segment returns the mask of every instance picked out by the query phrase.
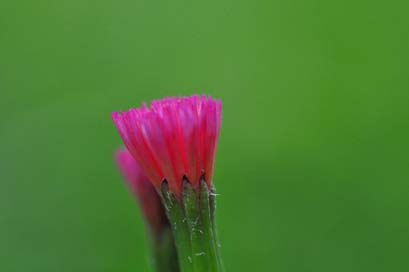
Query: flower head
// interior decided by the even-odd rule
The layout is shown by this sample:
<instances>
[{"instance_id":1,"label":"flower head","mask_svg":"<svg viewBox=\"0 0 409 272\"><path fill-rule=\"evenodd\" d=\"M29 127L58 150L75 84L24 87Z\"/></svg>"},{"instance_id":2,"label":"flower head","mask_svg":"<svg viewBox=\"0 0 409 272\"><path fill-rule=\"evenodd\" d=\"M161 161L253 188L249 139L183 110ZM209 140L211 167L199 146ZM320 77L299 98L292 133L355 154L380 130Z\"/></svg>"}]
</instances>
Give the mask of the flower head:
<instances>
[{"instance_id":1,"label":"flower head","mask_svg":"<svg viewBox=\"0 0 409 272\"><path fill-rule=\"evenodd\" d=\"M215 154L220 130L222 105L220 101L204 96L192 96L180 98L168 98L161 100L153 101L150 108L145 105L138 109L133 109L120 113L116 112L112 114L113 120L128 150L139 164L146 175L155 187L159 190L162 182L166 180L171 191L177 195L180 195L182 184L184 176L196 188L198 188L200 179L204 178L208 185L212 184Z\"/></svg>"},{"instance_id":2,"label":"flower head","mask_svg":"<svg viewBox=\"0 0 409 272\"><path fill-rule=\"evenodd\" d=\"M119 168L130 188L135 195L139 202L141 209L150 229L158 236L165 228L169 226L169 223L159 196L155 189L141 170L138 164L128 151L124 150L119 150L116 154L116 161Z\"/></svg>"}]
</instances>

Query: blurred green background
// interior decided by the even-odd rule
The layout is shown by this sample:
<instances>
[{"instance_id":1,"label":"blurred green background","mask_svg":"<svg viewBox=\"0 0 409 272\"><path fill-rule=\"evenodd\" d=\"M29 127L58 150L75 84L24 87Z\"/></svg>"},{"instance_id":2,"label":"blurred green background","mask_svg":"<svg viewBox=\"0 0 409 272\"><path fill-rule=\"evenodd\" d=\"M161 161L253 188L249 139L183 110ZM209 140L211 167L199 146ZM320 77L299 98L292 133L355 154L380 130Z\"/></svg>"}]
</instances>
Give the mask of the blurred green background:
<instances>
[{"instance_id":1,"label":"blurred green background","mask_svg":"<svg viewBox=\"0 0 409 272\"><path fill-rule=\"evenodd\" d=\"M139 106L142 102L169 96L205 93L224 100L223 125L216 165L215 181L219 194L219 225L227 271L343 271L409 271L409 32L408 5L403 1L330 1L318 0L228 1L52 0L26 1L1 0L0 8L0 271L149 271L147 244L141 217L112 160L113 151L122 144L110 118L110 112Z\"/></svg>"}]
</instances>

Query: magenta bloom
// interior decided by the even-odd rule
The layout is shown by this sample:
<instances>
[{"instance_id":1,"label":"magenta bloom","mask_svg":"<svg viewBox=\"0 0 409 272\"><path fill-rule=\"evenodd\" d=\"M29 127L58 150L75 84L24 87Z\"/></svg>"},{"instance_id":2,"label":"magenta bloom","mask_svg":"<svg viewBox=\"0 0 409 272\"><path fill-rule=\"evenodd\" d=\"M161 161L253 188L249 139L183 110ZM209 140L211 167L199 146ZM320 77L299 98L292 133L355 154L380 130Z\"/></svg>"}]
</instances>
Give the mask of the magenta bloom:
<instances>
[{"instance_id":1,"label":"magenta bloom","mask_svg":"<svg viewBox=\"0 0 409 272\"><path fill-rule=\"evenodd\" d=\"M170 188L176 195L180 195L182 183L184 175L197 189L201 177L203 177L209 186L212 184L214 160L220 130L222 105L220 101L204 96L194 96L179 98L169 98L152 102L150 109L145 105L138 109L132 109L126 112L112 114L113 120L128 150L139 164L146 175L155 187L159 190L162 182L166 180Z\"/></svg>"},{"instance_id":2,"label":"magenta bloom","mask_svg":"<svg viewBox=\"0 0 409 272\"><path fill-rule=\"evenodd\" d=\"M133 158L127 150L119 150L116 154L116 162L130 188L138 200L144 216L152 231L156 234L160 234L169 224L169 223L166 217L164 209L159 196L155 189L148 179L143 173L137 162Z\"/></svg>"}]
</instances>

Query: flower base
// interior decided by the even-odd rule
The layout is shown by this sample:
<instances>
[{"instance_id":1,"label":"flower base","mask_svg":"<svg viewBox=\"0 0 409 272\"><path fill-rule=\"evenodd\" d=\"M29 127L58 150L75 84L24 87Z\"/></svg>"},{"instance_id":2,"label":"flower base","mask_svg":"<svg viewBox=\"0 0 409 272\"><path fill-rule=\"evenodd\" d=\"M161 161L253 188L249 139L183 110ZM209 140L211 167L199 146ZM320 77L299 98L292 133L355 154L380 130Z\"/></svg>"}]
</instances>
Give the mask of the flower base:
<instances>
[{"instance_id":1,"label":"flower base","mask_svg":"<svg viewBox=\"0 0 409 272\"><path fill-rule=\"evenodd\" d=\"M193 188L189 182L184 178L181 196L178 197L168 190L168 186L166 182L163 183L161 189L161 196L173 233L179 261L180 270L184 272L215 272L224 271L220 251L220 243L218 239L215 214L216 208L215 194L213 189L209 189L204 179L200 179L200 188Z\"/></svg>"}]
</instances>

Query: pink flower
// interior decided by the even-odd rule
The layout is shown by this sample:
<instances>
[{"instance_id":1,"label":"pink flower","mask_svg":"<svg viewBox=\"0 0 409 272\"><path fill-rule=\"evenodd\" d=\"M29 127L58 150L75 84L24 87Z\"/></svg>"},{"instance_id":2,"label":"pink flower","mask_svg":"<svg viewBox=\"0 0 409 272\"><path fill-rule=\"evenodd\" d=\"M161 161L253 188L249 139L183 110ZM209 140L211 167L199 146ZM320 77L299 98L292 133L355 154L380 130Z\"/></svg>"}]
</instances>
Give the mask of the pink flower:
<instances>
[{"instance_id":1,"label":"pink flower","mask_svg":"<svg viewBox=\"0 0 409 272\"><path fill-rule=\"evenodd\" d=\"M202 176L210 187L212 182L214 167L214 159L220 130L222 105L220 101L204 96L193 96L180 98L168 98L152 102L150 109L145 105L138 109L132 109L126 112L112 114L113 120L128 150L139 164L146 175L155 187L159 190L163 181L167 180L170 190L180 196L183 178L187 178L197 189Z\"/></svg>"},{"instance_id":2,"label":"pink flower","mask_svg":"<svg viewBox=\"0 0 409 272\"><path fill-rule=\"evenodd\" d=\"M138 200L145 218L150 228L154 233L159 234L163 231L163 229L169 225L164 209L159 196L155 189L148 179L143 173L137 162L133 158L127 150L119 150L116 154L116 162L130 188Z\"/></svg>"}]
</instances>

